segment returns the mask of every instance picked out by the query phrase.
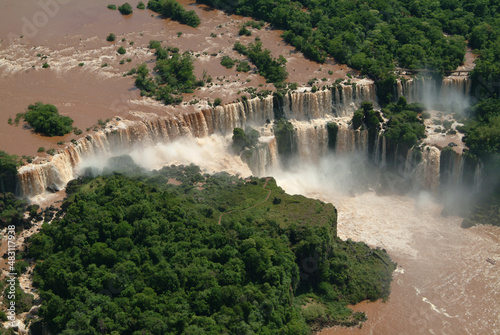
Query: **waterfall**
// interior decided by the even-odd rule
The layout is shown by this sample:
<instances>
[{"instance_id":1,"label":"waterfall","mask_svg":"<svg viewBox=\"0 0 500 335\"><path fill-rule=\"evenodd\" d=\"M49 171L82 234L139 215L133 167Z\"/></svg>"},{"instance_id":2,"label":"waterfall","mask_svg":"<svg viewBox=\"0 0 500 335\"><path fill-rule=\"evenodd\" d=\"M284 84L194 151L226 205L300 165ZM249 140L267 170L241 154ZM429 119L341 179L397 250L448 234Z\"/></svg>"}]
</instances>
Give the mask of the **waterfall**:
<instances>
[{"instance_id":1,"label":"waterfall","mask_svg":"<svg viewBox=\"0 0 500 335\"><path fill-rule=\"evenodd\" d=\"M344 83L336 84L329 89L325 89L314 92L293 92L286 94L283 98L283 115L286 119L306 121L308 120L324 118L333 113L339 117L352 117L354 111L358 109L363 101L371 101L377 103L374 81L364 79L351 83Z\"/></svg>"},{"instance_id":2,"label":"waterfall","mask_svg":"<svg viewBox=\"0 0 500 335\"><path fill-rule=\"evenodd\" d=\"M437 192L440 184L440 160L441 150L433 146L425 146L422 148L419 147L410 149L408 152L405 164L405 177L410 178L414 187L418 189L422 188Z\"/></svg>"},{"instance_id":3,"label":"waterfall","mask_svg":"<svg viewBox=\"0 0 500 335\"><path fill-rule=\"evenodd\" d=\"M352 117L353 113L358 109L363 101L371 101L375 103L375 106L377 101L374 81L364 79L351 84L347 83L336 84L332 89L333 111L339 117Z\"/></svg>"},{"instance_id":4,"label":"waterfall","mask_svg":"<svg viewBox=\"0 0 500 335\"><path fill-rule=\"evenodd\" d=\"M292 121L293 126L294 126L298 155L301 160L309 162L318 162L320 158L324 157L328 149L328 135L326 127L326 120L312 120L311 122L299 121Z\"/></svg>"},{"instance_id":5,"label":"waterfall","mask_svg":"<svg viewBox=\"0 0 500 335\"><path fill-rule=\"evenodd\" d=\"M471 90L471 81L468 76L450 75L439 82L435 79L421 76L407 79L398 79L396 83L396 97L405 96L408 103L421 102L430 108L433 108L437 105L441 105L440 108L446 108L455 111L463 111L469 106L469 102Z\"/></svg>"},{"instance_id":6,"label":"waterfall","mask_svg":"<svg viewBox=\"0 0 500 335\"><path fill-rule=\"evenodd\" d=\"M374 163L380 167L380 168L384 168L386 165L386 137L385 137L383 132L379 131L376 136L373 159Z\"/></svg>"},{"instance_id":7,"label":"waterfall","mask_svg":"<svg viewBox=\"0 0 500 335\"><path fill-rule=\"evenodd\" d=\"M368 130L354 130L344 123L340 123L339 126L336 145L336 152L341 153L348 153L357 151L365 153L367 156L368 152Z\"/></svg>"},{"instance_id":8,"label":"waterfall","mask_svg":"<svg viewBox=\"0 0 500 335\"><path fill-rule=\"evenodd\" d=\"M447 187L451 187L460 186L463 184L463 176L464 172L465 160L460 152L459 154L449 147L447 147L441 151L440 164L440 180L441 188Z\"/></svg>"},{"instance_id":9,"label":"waterfall","mask_svg":"<svg viewBox=\"0 0 500 335\"><path fill-rule=\"evenodd\" d=\"M34 163L23 166L18 169L18 196L29 197L42 193L49 188L54 191L64 188L67 183L75 177L75 167L86 158L102 154L108 154L126 150L134 146L147 146L160 142L171 141L178 138L187 136L198 137L205 137L217 132L224 134L229 133L236 127L244 128L248 125L257 124L263 124L268 120L273 119L273 112L272 97L262 99L258 98L243 102L234 103L205 110L163 117L154 114L140 113L132 113L141 120L137 121L122 120L118 118L111 121L106 128L95 133L81 138L75 142L58 151L54 156L47 160L37 159Z\"/></svg>"},{"instance_id":10,"label":"waterfall","mask_svg":"<svg viewBox=\"0 0 500 335\"><path fill-rule=\"evenodd\" d=\"M481 188L483 180L483 165L479 160L478 163L477 163L474 171L473 188L473 192L479 192L479 191Z\"/></svg>"},{"instance_id":11,"label":"waterfall","mask_svg":"<svg viewBox=\"0 0 500 335\"><path fill-rule=\"evenodd\" d=\"M332 109L332 95L330 90L320 90L314 93L310 92L294 92L286 94L283 98L283 113L286 119L305 120L317 119L325 117L327 113L330 113Z\"/></svg>"}]
</instances>

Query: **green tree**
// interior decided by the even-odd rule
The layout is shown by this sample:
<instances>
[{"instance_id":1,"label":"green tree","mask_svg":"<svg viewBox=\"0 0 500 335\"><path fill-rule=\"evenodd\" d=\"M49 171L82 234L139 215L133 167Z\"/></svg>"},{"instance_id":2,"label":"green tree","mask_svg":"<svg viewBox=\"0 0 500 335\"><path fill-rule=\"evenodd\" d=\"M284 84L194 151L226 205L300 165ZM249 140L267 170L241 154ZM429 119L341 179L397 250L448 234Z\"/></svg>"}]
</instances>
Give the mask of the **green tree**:
<instances>
[{"instance_id":1,"label":"green tree","mask_svg":"<svg viewBox=\"0 0 500 335\"><path fill-rule=\"evenodd\" d=\"M127 15L132 14L133 10L132 6L128 3L126 3L118 7L118 9L122 15Z\"/></svg>"},{"instance_id":2,"label":"green tree","mask_svg":"<svg viewBox=\"0 0 500 335\"><path fill-rule=\"evenodd\" d=\"M23 116L24 120L31 126L33 127L35 132L41 133L47 136L62 136L73 131L73 121L70 117L59 115L58 110L54 105L38 102L28 106L28 111Z\"/></svg>"}]
</instances>

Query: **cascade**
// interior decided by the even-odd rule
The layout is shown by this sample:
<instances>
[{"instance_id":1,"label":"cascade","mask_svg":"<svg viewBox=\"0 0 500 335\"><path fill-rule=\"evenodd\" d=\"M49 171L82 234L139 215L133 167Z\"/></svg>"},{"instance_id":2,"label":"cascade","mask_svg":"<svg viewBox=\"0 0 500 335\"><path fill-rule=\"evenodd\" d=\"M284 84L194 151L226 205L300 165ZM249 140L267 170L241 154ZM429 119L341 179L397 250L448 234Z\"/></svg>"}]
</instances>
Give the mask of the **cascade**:
<instances>
[{"instance_id":1,"label":"cascade","mask_svg":"<svg viewBox=\"0 0 500 335\"><path fill-rule=\"evenodd\" d=\"M442 100L448 100L453 99L455 94L458 94L464 96L469 96L471 91L471 81L469 76L465 76L451 75L452 76L445 77L442 82L441 89Z\"/></svg>"},{"instance_id":2,"label":"cascade","mask_svg":"<svg viewBox=\"0 0 500 335\"><path fill-rule=\"evenodd\" d=\"M336 145L336 152L341 153L348 153L357 151L365 153L367 156L368 152L368 130L354 130L344 123L340 123L338 130Z\"/></svg>"},{"instance_id":3,"label":"cascade","mask_svg":"<svg viewBox=\"0 0 500 335\"><path fill-rule=\"evenodd\" d=\"M376 105L377 98L374 81L364 79L351 84L347 84L343 83L335 85L332 89L333 110L338 117L352 117L353 113L357 110L363 101L372 101Z\"/></svg>"},{"instance_id":4,"label":"cascade","mask_svg":"<svg viewBox=\"0 0 500 335\"><path fill-rule=\"evenodd\" d=\"M297 154L301 161L314 162L318 162L320 158L324 157L328 149L328 133L326 127L327 120L323 119L317 119L310 122L304 121L292 121L294 128L297 147Z\"/></svg>"},{"instance_id":5,"label":"cascade","mask_svg":"<svg viewBox=\"0 0 500 335\"><path fill-rule=\"evenodd\" d=\"M478 192L481 188L483 180L483 164L479 161L476 165L474 172L473 187L473 192Z\"/></svg>"},{"instance_id":6,"label":"cascade","mask_svg":"<svg viewBox=\"0 0 500 335\"><path fill-rule=\"evenodd\" d=\"M382 135L385 133L383 131L379 131L376 136L373 159L374 163L380 167L380 168L384 168L386 165L386 137Z\"/></svg>"},{"instance_id":7,"label":"cascade","mask_svg":"<svg viewBox=\"0 0 500 335\"><path fill-rule=\"evenodd\" d=\"M271 147L268 142L264 142L257 145L257 146L249 150L242 153L242 158L248 165L254 176L262 177L266 176L268 171L271 171L276 164L274 160L275 158L272 153Z\"/></svg>"},{"instance_id":8,"label":"cascade","mask_svg":"<svg viewBox=\"0 0 500 335\"><path fill-rule=\"evenodd\" d=\"M413 148L408 151L407 158L405 164L405 177L409 177L416 188L422 188L430 190L434 192L438 191L440 183L440 160L441 150L433 146L424 146L422 149L418 148Z\"/></svg>"},{"instance_id":9,"label":"cascade","mask_svg":"<svg viewBox=\"0 0 500 335\"><path fill-rule=\"evenodd\" d=\"M283 116L287 119L292 119L305 121L308 120L323 118L333 113L340 117L352 117L354 111L358 109L362 101L372 101L377 102L374 81L364 79L348 84L343 83L335 85L330 89L319 90L315 92L293 92L286 94L283 98Z\"/></svg>"},{"instance_id":10,"label":"cascade","mask_svg":"<svg viewBox=\"0 0 500 335\"><path fill-rule=\"evenodd\" d=\"M283 96L283 113L286 119L308 120L326 117L326 114L331 112L332 108L332 95L330 90L320 90L313 93L311 92L292 92Z\"/></svg>"},{"instance_id":11,"label":"cascade","mask_svg":"<svg viewBox=\"0 0 500 335\"><path fill-rule=\"evenodd\" d=\"M53 190L62 189L74 176L76 166L84 159L98 155L116 153L137 146L143 147L160 142L171 141L178 138L187 136L198 137L205 137L217 132L225 134L231 132L236 127L242 128L250 124L263 124L268 120L273 119L272 97L257 99L220 106L211 109L163 117L152 114L140 113L132 113L141 120L133 121L116 119L110 122L109 127L98 132L81 138L73 144L68 144L65 149L60 150L49 160L45 161L37 160L33 163L20 167L18 173L17 193L21 196L28 197L42 193L49 188Z\"/></svg>"},{"instance_id":12,"label":"cascade","mask_svg":"<svg viewBox=\"0 0 500 335\"><path fill-rule=\"evenodd\" d=\"M463 154L458 153L451 149L452 148L447 147L441 151L440 164L440 183L442 187L457 186L461 186L463 182L463 179L465 160L462 155Z\"/></svg>"},{"instance_id":13,"label":"cascade","mask_svg":"<svg viewBox=\"0 0 500 335\"><path fill-rule=\"evenodd\" d=\"M439 82L432 78L420 77L405 79L398 79L396 83L396 97L405 96L408 103L421 102L430 107L432 107L437 104L446 105L456 110L462 111L469 106L469 101L471 90L471 81L468 76L450 75Z\"/></svg>"}]
</instances>

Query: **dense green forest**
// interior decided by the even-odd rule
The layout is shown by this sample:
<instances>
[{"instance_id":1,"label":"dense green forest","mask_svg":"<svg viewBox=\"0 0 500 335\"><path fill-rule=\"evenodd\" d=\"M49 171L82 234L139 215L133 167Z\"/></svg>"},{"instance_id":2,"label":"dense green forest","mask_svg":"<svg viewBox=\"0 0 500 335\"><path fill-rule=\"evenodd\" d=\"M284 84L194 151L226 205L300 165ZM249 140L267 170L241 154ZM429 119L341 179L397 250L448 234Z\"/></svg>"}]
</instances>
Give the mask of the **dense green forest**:
<instances>
[{"instance_id":1,"label":"dense green forest","mask_svg":"<svg viewBox=\"0 0 500 335\"><path fill-rule=\"evenodd\" d=\"M43 299L39 314L43 320L32 327L35 331L44 325L54 334L231 334L248 333L271 334L308 334L311 328L335 324L354 325L366 318L360 313L354 314L344 306L366 299L388 298L391 273L395 267L384 250L371 249L363 243L343 241L336 237L336 210L332 205L300 196L287 195L272 178L243 180L224 173L212 175L202 174L197 166L163 168L147 175L128 176L117 174L71 181L67 188L69 196L51 224L44 224L41 233L31 236L27 256L36 258L34 281ZM126 171L138 171L133 166Z\"/></svg>"},{"instance_id":2,"label":"dense green forest","mask_svg":"<svg viewBox=\"0 0 500 335\"><path fill-rule=\"evenodd\" d=\"M4 151L0 151L0 193L11 192L15 192L16 188L16 183L17 169L20 164L20 159L15 155L10 155Z\"/></svg>"}]
</instances>

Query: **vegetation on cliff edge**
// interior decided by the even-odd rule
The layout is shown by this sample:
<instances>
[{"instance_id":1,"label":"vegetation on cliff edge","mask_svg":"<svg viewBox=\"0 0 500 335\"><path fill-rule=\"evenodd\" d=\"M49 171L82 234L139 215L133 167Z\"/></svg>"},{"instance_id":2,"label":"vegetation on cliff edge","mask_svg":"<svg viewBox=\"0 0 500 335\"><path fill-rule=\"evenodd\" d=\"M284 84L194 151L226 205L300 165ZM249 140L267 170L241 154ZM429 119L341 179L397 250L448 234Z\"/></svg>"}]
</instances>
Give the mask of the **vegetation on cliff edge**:
<instances>
[{"instance_id":1,"label":"vegetation on cliff edge","mask_svg":"<svg viewBox=\"0 0 500 335\"><path fill-rule=\"evenodd\" d=\"M387 298L394 265L384 251L371 249L363 243L345 242L336 237L336 211L332 205L300 196L288 196L274 181L254 178L246 181L223 173L202 175L196 166L164 168L147 176L127 177L123 175L113 175L71 182L67 189L70 195L62 205L61 216L30 239L28 253L37 260L34 279L43 300L39 313L43 323L52 333L167 334L229 334L255 332L261 334L309 334L309 324L356 324L365 318L360 314L353 315L345 306L366 299Z\"/></svg>"}]
</instances>

